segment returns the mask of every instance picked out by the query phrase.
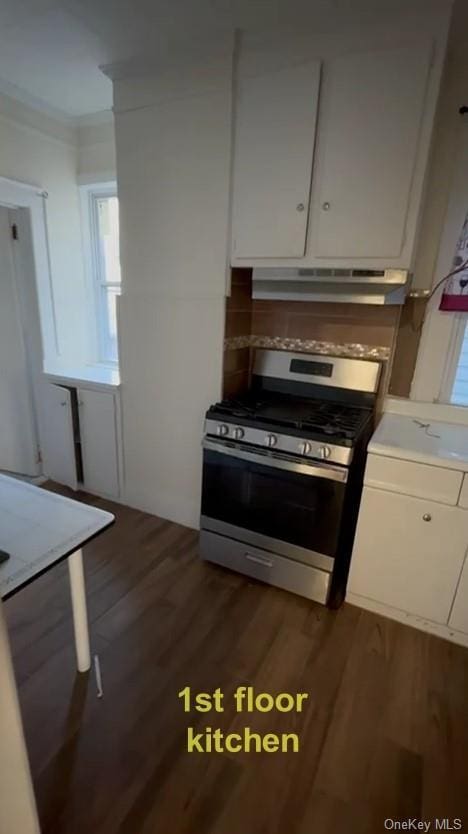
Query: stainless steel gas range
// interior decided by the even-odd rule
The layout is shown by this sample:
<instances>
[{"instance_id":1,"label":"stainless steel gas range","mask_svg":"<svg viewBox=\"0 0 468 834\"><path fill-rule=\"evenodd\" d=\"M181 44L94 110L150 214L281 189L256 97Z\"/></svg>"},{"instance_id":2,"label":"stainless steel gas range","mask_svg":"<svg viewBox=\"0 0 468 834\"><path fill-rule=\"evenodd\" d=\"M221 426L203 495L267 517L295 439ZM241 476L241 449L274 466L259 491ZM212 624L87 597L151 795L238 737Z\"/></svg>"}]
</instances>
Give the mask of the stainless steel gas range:
<instances>
[{"instance_id":1,"label":"stainless steel gas range","mask_svg":"<svg viewBox=\"0 0 468 834\"><path fill-rule=\"evenodd\" d=\"M379 362L259 349L255 355L251 389L239 399L225 400L211 407L206 415L203 449L203 474L200 550L202 558L336 608L343 601L359 506L367 443L373 428L374 407L381 367Z\"/></svg>"}]
</instances>

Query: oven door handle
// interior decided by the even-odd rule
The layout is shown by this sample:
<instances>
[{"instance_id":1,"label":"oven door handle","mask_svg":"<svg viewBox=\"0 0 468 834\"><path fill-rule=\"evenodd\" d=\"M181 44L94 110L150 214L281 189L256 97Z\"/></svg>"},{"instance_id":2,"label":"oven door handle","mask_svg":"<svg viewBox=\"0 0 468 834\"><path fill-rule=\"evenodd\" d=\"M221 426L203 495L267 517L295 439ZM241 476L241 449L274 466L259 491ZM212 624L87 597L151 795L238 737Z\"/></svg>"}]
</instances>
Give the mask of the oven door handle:
<instances>
[{"instance_id":1,"label":"oven door handle","mask_svg":"<svg viewBox=\"0 0 468 834\"><path fill-rule=\"evenodd\" d=\"M276 457L260 452L253 452L246 448L213 441L207 438L203 438L203 449L213 451L243 460L261 464L270 467L288 471L303 475L327 479L345 483L348 477L348 470L325 464L305 463L280 457Z\"/></svg>"}]
</instances>

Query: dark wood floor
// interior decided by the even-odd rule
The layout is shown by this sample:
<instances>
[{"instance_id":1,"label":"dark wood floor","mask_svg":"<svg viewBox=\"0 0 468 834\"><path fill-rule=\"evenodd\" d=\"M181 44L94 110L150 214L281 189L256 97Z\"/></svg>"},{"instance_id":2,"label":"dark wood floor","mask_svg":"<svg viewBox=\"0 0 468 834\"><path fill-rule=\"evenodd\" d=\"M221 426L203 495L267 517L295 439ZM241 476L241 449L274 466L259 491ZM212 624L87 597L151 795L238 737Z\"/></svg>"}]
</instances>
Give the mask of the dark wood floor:
<instances>
[{"instance_id":1,"label":"dark wood floor","mask_svg":"<svg viewBox=\"0 0 468 834\"><path fill-rule=\"evenodd\" d=\"M117 513L116 525L84 549L93 643L101 661L105 697L98 701L93 677L75 676L66 564L58 567L6 603L43 834L314 834L373 834L384 830L385 817L433 819L437 816L462 817L468 831L468 650L347 605L335 613L299 598L198 561L196 533L144 513L87 497L89 501ZM264 691L308 691L311 698L302 716L268 714L246 720L229 709L218 715L192 717L194 725L237 729L248 723L254 731L298 732L302 744L298 754L188 754L184 748L187 720L176 694L185 686L208 691L220 686L227 694L244 682Z\"/></svg>"}]
</instances>

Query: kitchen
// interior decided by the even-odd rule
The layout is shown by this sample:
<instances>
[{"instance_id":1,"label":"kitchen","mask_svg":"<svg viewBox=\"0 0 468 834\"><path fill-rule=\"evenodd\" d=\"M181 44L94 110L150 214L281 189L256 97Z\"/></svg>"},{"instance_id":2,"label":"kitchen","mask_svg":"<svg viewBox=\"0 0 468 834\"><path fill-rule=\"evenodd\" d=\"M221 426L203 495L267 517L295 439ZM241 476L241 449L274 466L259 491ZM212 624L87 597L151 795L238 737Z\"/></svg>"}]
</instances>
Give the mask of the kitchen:
<instances>
[{"instance_id":1,"label":"kitchen","mask_svg":"<svg viewBox=\"0 0 468 834\"><path fill-rule=\"evenodd\" d=\"M118 195L121 273L103 277L98 289L114 302L119 358L103 363L73 344L75 331L85 346L87 323L68 324L71 308L80 317L88 280L70 282L66 304L54 253L47 307L40 310L56 308L56 339L44 346L37 394L42 475L54 482L48 488L114 514L116 524L84 548L92 651L99 657L103 700L95 702L93 675L78 688L68 717L74 673L65 577L59 565L5 603L42 831L82 831L86 812L77 806L92 790L89 768L100 762L91 824L99 831L149 831L170 821L175 830L262 830L379 831L386 817L462 817L466 809L463 755L468 729L464 699L467 665L468 419L464 405L465 310L450 282L466 212L466 13L461 5L435 1L428 4L352 4L317 3L302 20L279 25L274 15L260 24L252 9L198 43L180 40L168 56L101 59L113 97L112 150L108 122L88 119L77 132L83 239L105 240L103 270L117 239L110 201ZM239 681L268 693L310 691L310 702L297 720L302 742L295 759L215 756L210 765L186 761L176 694L185 687L234 690ZM259 803L261 770L269 786L268 799ZM194 809L186 811L185 780L194 794ZM226 712L221 729L243 727ZM47 207L51 251L55 245L53 216ZM277 715L273 729L280 734L291 726ZM128 762L113 763L109 740ZM55 198L53 186L44 180L48 207ZM0 171L5 178L19 179L11 166ZM251 725L262 730L261 715Z\"/></svg>"}]
</instances>

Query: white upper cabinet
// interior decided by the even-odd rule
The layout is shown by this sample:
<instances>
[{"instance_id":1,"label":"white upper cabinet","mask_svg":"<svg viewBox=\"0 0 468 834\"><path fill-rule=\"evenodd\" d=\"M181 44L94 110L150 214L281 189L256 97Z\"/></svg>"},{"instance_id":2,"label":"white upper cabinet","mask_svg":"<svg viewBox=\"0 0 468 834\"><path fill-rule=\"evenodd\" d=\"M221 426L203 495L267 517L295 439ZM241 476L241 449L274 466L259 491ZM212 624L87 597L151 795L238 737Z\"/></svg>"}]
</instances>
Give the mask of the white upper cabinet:
<instances>
[{"instance_id":1,"label":"white upper cabinet","mask_svg":"<svg viewBox=\"0 0 468 834\"><path fill-rule=\"evenodd\" d=\"M392 24L375 21L359 29L337 19L333 34L309 30L268 40L242 39L237 56L237 83L234 98L234 131L232 205L232 265L299 267L309 268L408 269L412 266L432 131L446 47L449 9L400 19L396 13Z\"/></svg>"},{"instance_id":2,"label":"white upper cabinet","mask_svg":"<svg viewBox=\"0 0 468 834\"><path fill-rule=\"evenodd\" d=\"M268 258L301 257L305 254L312 167L320 81L320 61L311 61L300 65L272 71L258 76L241 78L237 87L233 191L233 224L232 235L233 255L238 258Z\"/></svg>"},{"instance_id":3,"label":"white upper cabinet","mask_svg":"<svg viewBox=\"0 0 468 834\"><path fill-rule=\"evenodd\" d=\"M320 143L313 189L313 209L311 221L312 248L316 257L357 258L375 257L392 259L400 256L403 248L413 173L415 168L432 51L430 43L403 48L387 49L360 54L348 54L330 62L324 84L324 100L321 112Z\"/></svg>"}]
</instances>

